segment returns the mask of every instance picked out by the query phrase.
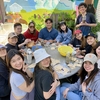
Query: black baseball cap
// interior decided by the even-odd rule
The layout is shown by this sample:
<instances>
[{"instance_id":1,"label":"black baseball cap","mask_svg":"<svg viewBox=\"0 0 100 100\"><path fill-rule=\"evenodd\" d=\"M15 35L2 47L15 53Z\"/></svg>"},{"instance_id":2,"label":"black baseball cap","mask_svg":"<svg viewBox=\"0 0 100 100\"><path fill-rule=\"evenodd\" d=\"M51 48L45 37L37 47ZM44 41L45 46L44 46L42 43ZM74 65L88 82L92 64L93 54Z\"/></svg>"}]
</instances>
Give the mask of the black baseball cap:
<instances>
[{"instance_id":1,"label":"black baseball cap","mask_svg":"<svg viewBox=\"0 0 100 100\"><path fill-rule=\"evenodd\" d=\"M97 36L95 35L96 34L90 33L84 37L87 38L89 36L93 36L91 37L97 38Z\"/></svg>"}]
</instances>

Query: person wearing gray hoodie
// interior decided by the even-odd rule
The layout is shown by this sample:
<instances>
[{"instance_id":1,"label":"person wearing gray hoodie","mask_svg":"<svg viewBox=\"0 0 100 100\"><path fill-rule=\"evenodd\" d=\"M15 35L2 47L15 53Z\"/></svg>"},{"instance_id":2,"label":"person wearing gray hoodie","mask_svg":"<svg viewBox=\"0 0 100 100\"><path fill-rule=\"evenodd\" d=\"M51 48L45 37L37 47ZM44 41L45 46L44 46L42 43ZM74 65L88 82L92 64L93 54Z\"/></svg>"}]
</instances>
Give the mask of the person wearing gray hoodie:
<instances>
[{"instance_id":1,"label":"person wearing gray hoodie","mask_svg":"<svg viewBox=\"0 0 100 100\"><path fill-rule=\"evenodd\" d=\"M95 54L90 53L88 54L84 57L84 60L81 68L79 72L79 79L76 83L72 84L65 83L63 85L62 83L61 92L63 96L63 99L61 100L66 100L64 99L71 100L100 100L100 70L98 68L97 62L97 58Z\"/></svg>"}]
</instances>

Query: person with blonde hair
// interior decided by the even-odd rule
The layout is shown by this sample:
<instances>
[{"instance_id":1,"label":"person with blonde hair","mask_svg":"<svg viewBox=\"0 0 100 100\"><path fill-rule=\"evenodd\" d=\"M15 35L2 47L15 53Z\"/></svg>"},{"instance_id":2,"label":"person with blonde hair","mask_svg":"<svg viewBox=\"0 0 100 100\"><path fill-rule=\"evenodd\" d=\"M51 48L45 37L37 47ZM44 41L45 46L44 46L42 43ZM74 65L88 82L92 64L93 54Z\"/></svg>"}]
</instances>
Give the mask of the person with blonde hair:
<instances>
[{"instance_id":1,"label":"person with blonde hair","mask_svg":"<svg viewBox=\"0 0 100 100\"><path fill-rule=\"evenodd\" d=\"M59 98L57 97L61 95L59 94L61 93L57 94L57 93L61 91L56 91L57 87L59 86L60 82L57 75L53 69L51 65L51 60L50 55L45 51L46 50L42 48L37 50L34 52L35 61L36 65L34 70L35 84L35 95L34 99L37 100L60 100L60 96Z\"/></svg>"}]
</instances>

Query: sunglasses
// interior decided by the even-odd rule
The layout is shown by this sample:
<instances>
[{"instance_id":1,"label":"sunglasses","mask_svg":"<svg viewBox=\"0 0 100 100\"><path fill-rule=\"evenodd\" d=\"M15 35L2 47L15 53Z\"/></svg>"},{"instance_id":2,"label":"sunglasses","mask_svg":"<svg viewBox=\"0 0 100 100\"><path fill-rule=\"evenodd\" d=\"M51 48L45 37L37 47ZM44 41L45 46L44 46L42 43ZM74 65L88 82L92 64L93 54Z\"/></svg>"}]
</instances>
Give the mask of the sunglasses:
<instances>
[{"instance_id":1,"label":"sunglasses","mask_svg":"<svg viewBox=\"0 0 100 100\"><path fill-rule=\"evenodd\" d=\"M34 26L29 26L29 28L34 28Z\"/></svg>"}]
</instances>

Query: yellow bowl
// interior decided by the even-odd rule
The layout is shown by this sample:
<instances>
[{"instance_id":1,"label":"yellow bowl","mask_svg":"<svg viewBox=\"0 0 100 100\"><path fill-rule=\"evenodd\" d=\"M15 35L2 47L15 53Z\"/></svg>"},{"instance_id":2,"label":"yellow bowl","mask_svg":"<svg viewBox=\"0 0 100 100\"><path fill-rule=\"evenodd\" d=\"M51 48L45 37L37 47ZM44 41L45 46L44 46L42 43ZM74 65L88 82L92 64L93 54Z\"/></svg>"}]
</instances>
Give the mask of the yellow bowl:
<instances>
[{"instance_id":1,"label":"yellow bowl","mask_svg":"<svg viewBox=\"0 0 100 100\"><path fill-rule=\"evenodd\" d=\"M63 45L64 46L60 46L58 47L58 51L62 56L66 56L68 54L66 53L71 53L72 55L73 49L73 48L69 46Z\"/></svg>"}]
</instances>

